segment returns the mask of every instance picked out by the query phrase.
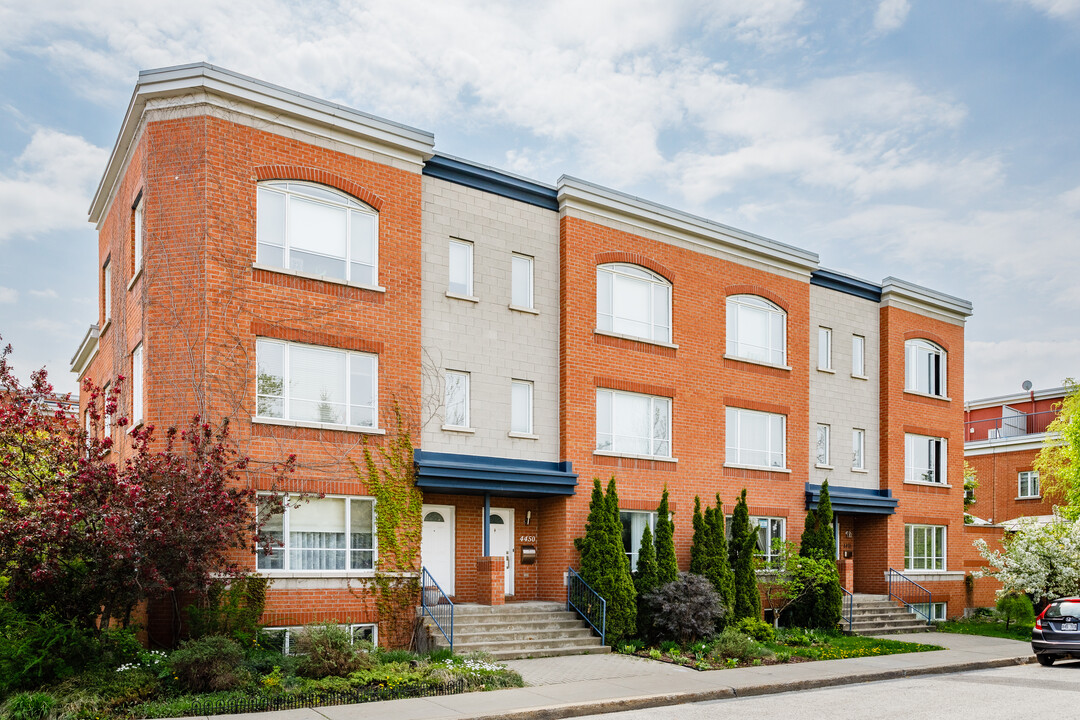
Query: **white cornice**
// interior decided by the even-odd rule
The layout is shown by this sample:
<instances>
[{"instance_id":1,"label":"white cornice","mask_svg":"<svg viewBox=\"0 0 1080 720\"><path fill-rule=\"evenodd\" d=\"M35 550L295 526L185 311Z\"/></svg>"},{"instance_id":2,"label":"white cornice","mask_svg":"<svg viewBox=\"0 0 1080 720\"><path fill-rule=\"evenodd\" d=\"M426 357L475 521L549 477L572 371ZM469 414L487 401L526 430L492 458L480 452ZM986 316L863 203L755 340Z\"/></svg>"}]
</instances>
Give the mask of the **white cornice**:
<instances>
[{"instance_id":1,"label":"white cornice","mask_svg":"<svg viewBox=\"0 0 1080 720\"><path fill-rule=\"evenodd\" d=\"M344 136L377 152L408 160L419 165L434 155L434 136L430 133L380 118L204 63L196 63L141 72L122 123L119 135L89 209L90 221L98 225L106 212L149 103L159 106L166 100L170 106L189 104L217 104L228 110L246 110L261 119L339 140Z\"/></svg>"},{"instance_id":2,"label":"white cornice","mask_svg":"<svg viewBox=\"0 0 1080 720\"><path fill-rule=\"evenodd\" d=\"M95 324L91 324L88 329L76 352L70 362L71 371L81 379L90 361L96 356L98 349L99 327Z\"/></svg>"},{"instance_id":3,"label":"white cornice","mask_svg":"<svg viewBox=\"0 0 1080 720\"><path fill-rule=\"evenodd\" d=\"M972 305L970 301L959 298L893 277L887 277L882 282L882 305L898 307L913 312L938 318L954 324L963 324L966 318L972 315Z\"/></svg>"},{"instance_id":4,"label":"white cornice","mask_svg":"<svg viewBox=\"0 0 1080 720\"><path fill-rule=\"evenodd\" d=\"M1046 443L1048 432L1028 435L981 440L966 442L964 446L965 457L1024 451L1041 449ZM1057 437L1056 433L1050 437Z\"/></svg>"},{"instance_id":5,"label":"white cornice","mask_svg":"<svg viewBox=\"0 0 1080 720\"><path fill-rule=\"evenodd\" d=\"M557 188L560 211L578 211L625 223L694 244L720 250L735 256L785 270L809 278L810 273L818 267L818 254L788 245L585 181L565 175L558 180Z\"/></svg>"}]
</instances>

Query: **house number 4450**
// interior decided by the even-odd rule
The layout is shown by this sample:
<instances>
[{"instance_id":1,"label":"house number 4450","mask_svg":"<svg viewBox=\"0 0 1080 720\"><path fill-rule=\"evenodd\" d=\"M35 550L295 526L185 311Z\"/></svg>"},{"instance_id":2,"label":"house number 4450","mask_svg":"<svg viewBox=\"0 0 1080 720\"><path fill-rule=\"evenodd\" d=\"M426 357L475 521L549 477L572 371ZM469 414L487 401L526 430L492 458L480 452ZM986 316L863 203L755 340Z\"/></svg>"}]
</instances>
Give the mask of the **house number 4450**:
<instances>
[{"instance_id":1,"label":"house number 4450","mask_svg":"<svg viewBox=\"0 0 1080 720\"><path fill-rule=\"evenodd\" d=\"M519 539L520 542L525 543L535 543L536 539L536 535L522 535Z\"/></svg>"}]
</instances>

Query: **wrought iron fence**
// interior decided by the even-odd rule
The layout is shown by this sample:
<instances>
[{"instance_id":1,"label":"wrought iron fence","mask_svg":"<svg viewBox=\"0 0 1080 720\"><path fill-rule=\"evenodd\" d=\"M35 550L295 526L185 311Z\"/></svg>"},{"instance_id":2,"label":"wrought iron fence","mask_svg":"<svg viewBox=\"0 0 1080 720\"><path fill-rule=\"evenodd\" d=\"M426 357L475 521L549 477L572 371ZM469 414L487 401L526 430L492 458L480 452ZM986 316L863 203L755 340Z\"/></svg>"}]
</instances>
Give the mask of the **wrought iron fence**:
<instances>
[{"instance_id":1,"label":"wrought iron fence","mask_svg":"<svg viewBox=\"0 0 1080 720\"><path fill-rule=\"evenodd\" d=\"M840 587L844 595L844 606L846 610L842 615L842 625L846 622L847 628L847 632L851 632L853 624L853 594L842 586Z\"/></svg>"},{"instance_id":2,"label":"wrought iron fence","mask_svg":"<svg viewBox=\"0 0 1080 720\"><path fill-rule=\"evenodd\" d=\"M606 600L592 589L573 568L568 568L567 589L567 609L575 611L601 636L602 643L606 644Z\"/></svg>"},{"instance_id":3,"label":"wrought iron fence","mask_svg":"<svg viewBox=\"0 0 1080 720\"><path fill-rule=\"evenodd\" d=\"M196 716L258 712L362 703L410 698L445 696L464 692L466 688L464 679L436 685L424 684L406 684L363 687L347 691L314 691L274 696L256 696L221 699L195 700L184 712L184 716Z\"/></svg>"},{"instance_id":4,"label":"wrought iron fence","mask_svg":"<svg viewBox=\"0 0 1080 720\"><path fill-rule=\"evenodd\" d=\"M932 617L932 596L930 591L894 569L890 568L888 574L888 589L889 597L897 600L904 604L911 613L921 616L930 624Z\"/></svg>"},{"instance_id":5,"label":"wrought iron fence","mask_svg":"<svg viewBox=\"0 0 1080 720\"><path fill-rule=\"evenodd\" d=\"M447 640L450 650L453 651L454 604L438 584L428 570L424 567L421 574L421 604L422 612L431 618L435 625Z\"/></svg>"}]
</instances>

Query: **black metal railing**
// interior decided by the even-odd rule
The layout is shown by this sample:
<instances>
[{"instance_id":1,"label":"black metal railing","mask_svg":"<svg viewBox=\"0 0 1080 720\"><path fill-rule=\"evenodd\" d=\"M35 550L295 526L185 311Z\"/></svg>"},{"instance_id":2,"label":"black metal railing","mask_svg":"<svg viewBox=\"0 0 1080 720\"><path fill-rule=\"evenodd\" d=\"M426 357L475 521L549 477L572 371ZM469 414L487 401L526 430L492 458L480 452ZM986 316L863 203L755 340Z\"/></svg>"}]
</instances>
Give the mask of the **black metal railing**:
<instances>
[{"instance_id":1,"label":"black metal railing","mask_svg":"<svg viewBox=\"0 0 1080 720\"><path fill-rule=\"evenodd\" d=\"M888 592L891 599L897 600L906 606L909 611L924 618L930 624L933 612L931 592L927 589L890 567L888 573Z\"/></svg>"},{"instance_id":2,"label":"black metal railing","mask_svg":"<svg viewBox=\"0 0 1080 720\"><path fill-rule=\"evenodd\" d=\"M842 618L841 625L847 624L847 632L851 632L853 624L853 594L842 586L840 587L844 595L844 610L842 614Z\"/></svg>"},{"instance_id":3,"label":"black metal railing","mask_svg":"<svg viewBox=\"0 0 1080 720\"><path fill-rule=\"evenodd\" d=\"M998 417L965 421L965 442L984 440L991 440L1045 433L1048 427L1058 413L1052 410L1029 413L1004 414Z\"/></svg>"},{"instance_id":4,"label":"black metal railing","mask_svg":"<svg viewBox=\"0 0 1080 720\"><path fill-rule=\"evenodd\" d=\"M602 643L606 644L606 600L592 589L577 572L568 567L567 586L567 609L577 612L601 637Z\"/></svg>"},{"instance_id":5,"label":"black metal railing","mask_svg":"<svg viewBox=\"0 0 1080 720\"><path fill-rule=\"evenodd\" d=\"M200 716L259 712L363 703L410 698L445 696L464 692L466 688L464 679L435 685L425 684L409 684L368 686L346 691L312 691L271 696L266 695L221 699L195 700L181 712L186 716Z\"/></svg>"},{"instance_id":6,"label":"black metal railing","mask_svg":"<svg viewBox=\"0 0 1080 720\"><path fill-rule=\"evenodd\" d=\"M421 606L423 614L431 618L434 623L447 640L450 650L453 651L454 621L454 604L438 584L428 570L423 566L421 577Z\"/></svg>"}]
</instances>

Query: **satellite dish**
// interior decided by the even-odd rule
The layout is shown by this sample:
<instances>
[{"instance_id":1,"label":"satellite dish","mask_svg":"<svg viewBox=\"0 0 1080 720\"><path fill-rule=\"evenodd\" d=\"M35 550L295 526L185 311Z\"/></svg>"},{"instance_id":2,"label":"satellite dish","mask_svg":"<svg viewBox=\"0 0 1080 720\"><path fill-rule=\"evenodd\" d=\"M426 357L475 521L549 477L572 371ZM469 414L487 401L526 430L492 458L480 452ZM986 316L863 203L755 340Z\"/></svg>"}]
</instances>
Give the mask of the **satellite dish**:
<instances>
[{"instance_id":1,"label":"satellite dish","mask_svg":"<svg viewBox=\"0 0 1080 720\"><path fill-rule=\"evenodd\" d=\"M1032 388L1032 382L1029 380L1025 380L1022 384L1022 388L1026 391L1030 391Z\"/></svg>"}]
</instances>

